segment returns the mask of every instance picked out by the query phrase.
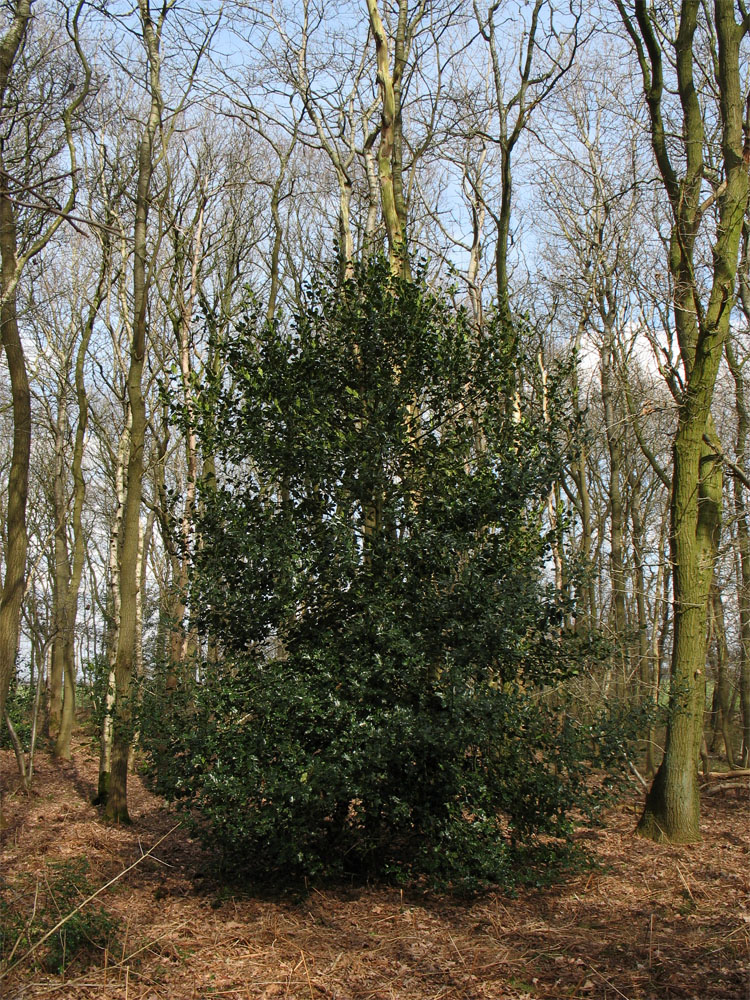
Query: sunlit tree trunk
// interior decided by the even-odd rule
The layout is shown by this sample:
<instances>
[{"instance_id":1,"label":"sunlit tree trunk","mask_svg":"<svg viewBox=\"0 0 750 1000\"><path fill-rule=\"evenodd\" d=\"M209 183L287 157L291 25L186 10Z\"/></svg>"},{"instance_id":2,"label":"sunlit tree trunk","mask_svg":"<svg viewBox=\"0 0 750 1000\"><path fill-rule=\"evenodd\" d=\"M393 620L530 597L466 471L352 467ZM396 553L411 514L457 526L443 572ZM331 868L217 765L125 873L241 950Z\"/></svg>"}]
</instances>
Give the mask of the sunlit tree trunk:
<instances>
[{"instance_id":1,"label":"sunlit tree trunk","mask_svg":"<svg viewBox=\"0 0 750 1000\"><path fill-rule=\"evenodd\" d=\"M391 68L388 36L376 0L367 0L370 25L374 40L377 64L377 76L381 98L381 124L377 160L381 207L387 235L392 271L409 278L410 272L406 234L406 201L403 183L403 145L401 100L404 73L414 32L425 10L421 5L411 21L408 20L408 0L399 0L393 64Z\"/></svg>"},{"instance_id":2,"label":"sunlit tree trunk","mask_svg":"<svg viewBox=\"0 0 750 1000\"><path fill-rule=\"evenodd\" d=\"M695 0L682 0L673 51L665 59L662 47L667 43L657 24L658 15L651 3L637 2L633 14L618 0L617 7L638 55L650 120L652 147L673 214L668 263L673 285L673 314L684 372L684 388L678 399L678 424L673 447L673 473L671 507L671 548L674 594L674 639L671 669L670 710L664 758L648 794L637 832L643 836L675 843L700 840L697 768L703 735L707 603L721 527L722 460L710 411L716 377L728 332L735 292L740 235L748 197L748 172L743 157L743 97L740 84L740 44L750 24L735 22L734 4L715 0L712 26L717 42L715 61L719 119L721 123L723 179L706 202L703 198L705 133L704 118L694 74L696 33L699 19L707 17L709 9ZM676 170L662 106L665 66L673 62L682 117L682 177ZM704 304L694 265L695 244L704 216L713 203L718 206L718 221L713 246L712 282Z\"/></svg>"},{"instance_id":3,"label":"sunlit tree trunk","mask_svg":"<svg viewBox=\"0 0 750 1000\"><path fill-rule=\"evenodd\" d=\"M167 7L155 22L152 18L149 0L138 0L141 25L147 56L150 97L149 113L139 144L135 214L133 272L133 320L127 390L131 421L127 478L119 553L120 575L120 618L115 663L115 698L113 710L110 783L105 810L106 819L116 822L130 822L127 800L128 761L134 725L134 674L136 658L138 593L140 584L138 562L146 421L146 409L142 383L147 339L148 269L147 227L151 195L155 141L161 121L162 103L160 73L160 34Z\"/></svg>"},{"instance_id":4,"label":"sunlit tree trunk","mask_svg":"<svg viewBox=\"0 0 750 1000\"><path fill-rule=\"evenodd\" d=\"M55 470L53 490L53 507L55 523L54 540L53 623L55 637L53 641L50 676L50 697L49 718L50 734L55 740L55 755L65 758L69 757L75 705L75 666L74 662L73 623L68 616L69 609L68 592L71 582L71 569L67 532L67 499L65 457L68 425L67 408L67 387L63 382L58 389L58 404L55 431Z\"/></svg>"},{"instance_id":5,"label":"sunlit tree trunk","mask_svg":"<svg viewBox=\"0 0 750 1000\"><path fill-rule=\"evenodd\" d=\"M71 737L74 720L76 673L74 639L78 610L78 602L86 555L86 540L84 536L83 511L86 489L83 467L84 447L88 424L88 402L84 374L84 367L96 318L105 295L109 272L109 237L105 234L97 284L93 299L84 320L76 355L74 381L77 409L77 417L71 465L72 491L72 514L71 519L72 559L68 553L67 538L63 547L64 560L63 567L66 571L65 585L60 591L60 599L63 606L62 621L64 628L63 665L64 688L60 726L55 745L55 755L68 760L71 754ZM65 511L61 505L56 517L64 518Z\"/></svg>"},{"instance_id":6,"label":"sunlit tree trunk","mask_svg":"<svg viewBox=\"0 0 750 1000\"><path fill-rule=\"evenodd\" d=\"M54 532L53 544L54 560L52 609L53 639L48 686L48 725L51 738L59 737L62 719L63 686L67 681L65 666L67 635L68 637L66 596L70 578L70 563L68 551L65 453L67 441L67 392L66 379L62 377L58 386L57 399L57 411L54 430L54 453L53 502Z\"/></svg>"},{"instance_id":7,"label":"sunlit tree trunk","mask_svg":"<svg viewBox=\"0 0 750 1000\"><path fill-rule=\"evenodd\" d=\"M730 767L734 767L734 751L730 729L731 687L729 676L729 653L726 634L722 596L715 579L711 587L711 628L715 649L715 661L716 665L714 699L716 713L714 719L714 736L720 733L724 744L726 758Z\"/></svg>"},{"instance_id":8,"label":"sunlit tree trunk","mask_svg":"<svg viewBox=\"0 0 750 1000\"><path fill-rule=\"evenodd\" d=\"M93 804L106 804L110 789L113 719L115 696L115 671L120 625L120 614L121 600L119 552L126 492L127 459L130 448L130 414L128 409L126 423L119 440L115 470L115 488L116 508L110 532L108 564L107 634L107 675L102 696L102 721L100 735L100 752L97 796Z\"/></svg>"}]
</instances>

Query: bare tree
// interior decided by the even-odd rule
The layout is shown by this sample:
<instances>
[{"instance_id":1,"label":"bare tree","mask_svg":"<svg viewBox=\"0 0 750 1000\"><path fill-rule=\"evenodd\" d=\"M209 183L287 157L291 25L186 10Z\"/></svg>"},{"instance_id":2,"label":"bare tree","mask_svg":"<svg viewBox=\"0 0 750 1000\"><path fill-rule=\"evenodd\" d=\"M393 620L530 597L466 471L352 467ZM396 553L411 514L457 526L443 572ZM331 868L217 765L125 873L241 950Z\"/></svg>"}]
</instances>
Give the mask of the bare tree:
<instances>
[{"instance_id":1,"label":"bare tree","mask_svg":"<svg viewBox=\"0 0 750 1000\"><path fill-rule=\"evenodd\" d=\"M0 116L6 130L5 140L0 149L0 320L3 347L11 381L13 421L13 448L8 481L7 524L5 546L5 571L0 598L0 719L4 716L7 693L14 669L18 643L27 549L26 509L31 441L31 400L26 360L17 318L17 288L26 264L42 251L74 208L78 186L74 119L90 90L91 72L79 39L79 24L83 3L66 10L68 32L82 71L74 86L72 97L61 107L57 121L68 157L67 169L68 189L61 202L55 199L54 193L45 191L46 176L54 160L42 167L41 175L30 181L14 176L9 165L9 150L17 133L30 137L33 131L23 119L23 78L15 79L32 19L32 0L19 0L7 6L7 18L0 41ZM28 205L37 217L29 238L19 244L18 209ZM29 148L24 151L24 158L33 160L38 150Z\"/></svg>"},{"instance_id":2,"label":"bare tree","mask_svg":"<svg viewBox=\"0 0 750 1000\"><path fill-rule=\"evenodd\" d=\"M707 605L721 526L722 460L710 409L720 360L729 334L738 264L739 246L748 193L748 172L743 157L743 96L741 91L740 52L750 24L744 5L715 0L713 12L698 0L683 0L676 21L676 36L669 35L673 24L661 16L661 8L641 0L630 10L619 0L615 5L636 52L649 116L651 145L672 214L668 266L672 282L672 312L682 364L681 384L676 396L678 424L674 439L670 537L674 576L674 640L671 669L670 714L664 758L648 794L637 832L648 838L687 843L700 839L697 764L703 736ZM716 153L717 173L712 176L705 111L699 83L708 51L710 83L717 100L713 108L721 127L720 150ZM667 95L669 66L673 66L678 107L671 106ZM700 240L709 242L712 260L701 267Z\"/></svg>"},{"instance_id":3,"label":"bare tree","mask_svg":"<svg viewBox=\"0 0 750 1000\"><path fill-rule=\"evenodd\" d=\"M514 18L508 13L506 4L494 2L483 8L474 0L474 13L479 33L488 47L494 91L495 128L486 132L485 139L497 146L500 152L500 203L498 207L488 206L496 226L495 264L498 305L501 315L508 320L511 315L508 263L513 199L513 155L534 111L548 98L572 66L577 49L581 9L579 4L569 4L567 10L558 10L553 0L535 0L530 12L519 7ZM512 19L521 25L520 36L508 45L507 24ZM508 67L515 63L517 78L512 77Z\"/></svg>"},{"instance_id":4,"label":"bare tree","mask_svg":"<svg viewBox=\"0 0 750 1000\"><path fill-rule=\"evenodd\" d=\"M134 680L137 658L139 599L140 587L139 554L141 550L141 507L144 465L144 449L148 425L143 381L148 335L148 312L153 274L154 249L149 245L149 214L154 193L152 185L157 162L163 155L191 88L198 65L219 21L204 27L194 48L183 94L165 127L165 102L162 74L162 42L165 23L176 7L178 0L168 0L154 14L149 0L138 0L139 31L144 50L149 104L146 120L139 139L137 176L134 198L132 325L127 382L127 392L130 420L129 451L121 534L118 540L118 556L120 587L120 616L115 659L115 690L111 770L105 815L111 821L128 823L127 790L128 762L135 721L135 693Z\"/></svg>"}]
</instances>

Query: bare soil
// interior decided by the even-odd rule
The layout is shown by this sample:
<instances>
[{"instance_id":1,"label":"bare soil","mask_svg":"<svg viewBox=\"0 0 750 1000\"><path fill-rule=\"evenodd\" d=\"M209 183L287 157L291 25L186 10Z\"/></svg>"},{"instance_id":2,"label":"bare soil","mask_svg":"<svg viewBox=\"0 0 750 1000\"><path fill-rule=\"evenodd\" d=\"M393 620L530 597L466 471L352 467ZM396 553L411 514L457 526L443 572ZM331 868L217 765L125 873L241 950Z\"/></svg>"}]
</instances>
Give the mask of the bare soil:
<instances>
[{"instance_id":1,"label":"bare soil","mask_svg":"<svg viewBox=\"0 0 750 1000\"><path fill-rule=\"evenodd\" d=\"M0 753L0 786L6 790L0 856L0 896L17 907L23 886L29 908L46 896L28 890L45 886L56 863L86 861L90 885L95 889L139 862L87 907L102 907L120 926L108 947L72 960L62 975L50 975L37 960L43 947L12 969L0 967L0 996L12 1000L26 998L106 1000L207 1000L213 998L308 1000L634 1000L674 998L702 1000L750 1000L750 803L746 779L703 799L702 843L684 847L659 846L632 836L640 805L637 793L610 812L604 829L582 828L578 834L595 864L552 887L486 894L468 901L431 894L403 894L393 887L353 887L274 899L222 887L210 874L210 856L176 824L179 818L134 775L130 783L133 827L106 826L91 801L96 784L96 760L84 743L78 742L72 762L59 762L40 752L31 796L18 791L13 754ZM26 942L15 950L14 962L29 948Z\"/></svg>"}]
</instances>

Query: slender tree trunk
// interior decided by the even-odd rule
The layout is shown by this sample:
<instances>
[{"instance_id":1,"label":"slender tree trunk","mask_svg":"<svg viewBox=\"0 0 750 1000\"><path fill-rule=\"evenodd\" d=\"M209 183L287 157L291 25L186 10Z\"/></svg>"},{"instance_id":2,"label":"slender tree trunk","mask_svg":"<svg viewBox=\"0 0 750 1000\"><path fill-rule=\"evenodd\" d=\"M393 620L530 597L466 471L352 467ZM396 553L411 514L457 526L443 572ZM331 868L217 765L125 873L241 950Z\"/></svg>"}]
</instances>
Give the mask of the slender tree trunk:
<instances>
[{"instance_id":1,"label":"slender tree trunk","mask_svg":"<svg viewBox=\"0 0 750 1000\"><path fill-rule=\"evenodd\" d=\"M115 473L115 483L117 506L110 534L107 613L107 675L102 697L102 722L100 736L100 751L98 789L94 804L106 805L110 786L113 719L115 696L115 671L119 632L121 599L119 553L126 492L127 458L130 447L130 414L128 409L126 423L118 444Z\"/></svg>"},{"instance_id":2,"label":"slender tree trunk","mask_svg":"<svg viewBox=\"0 0 750 1000\"><path fill-rule=\"evenodd\" d=\"M205 204L201 205L194 231L191 251L190 280L187 297L178 292L178 315L176 319L176 336L178 348L181 381L186 418L185 437L186 480L183 505L179 525L181 551L172 556L174 598L173 619L166 687L167 691L174 691L177 685L179 671L186 662L190 643L190 629L185 619L189 561L196 510L196 496L198 476L198 450L195 417L192 398L192 379L193 375L190 342L190 334L198 289ZM272 193L272 210L277 227L271 267L271 296L268 306L275 305L276 289L278 282L278 250L280 246L280 219L278 215L278 198L283 171ZM272 320L272 312L266 317Z\"/></svg>"},{"instance_id":3,"label":"slender tree trunk","mask_svg":"<svg viewBox=\"0 0 750 1000\"><path fill-rule=\"evenodd\" d=\"M658 556L659 561L654 588L654 599L651 626L651 639L649 655L649 673L650 697L655 707L659 706L662 664L664 656L664 644L667 633L669 614L669 584L670 576L666 556L668 528L668 510L666 510L660 526ZM651 723L647 736L646 759L646 774L652 778L657 770L655 752L656 731L655 726Z\"/></svg>"},{"instance_id":4,"label":"slender tree trunk","mask_svg":"<svg viewBox=\"0 0 750 1000\"><path fill-rule=\"evenodd\" d=\"M139 708L142 700L142 692L141 683L145 675L143 652L143 622L148 559L152 538L155 519L155 512L151 509L145 524L141 528L137 569L139 581L139 587L136 618L137 635L135 665L136 693L136 703ZM134 768L134 759L136 746L140 738L140 726L137 721L129 749L128 769L132 772Z\"/></svg>"},{"instance_id":5,"label":"slender tree trunk","mask_svg":"<svg viewBox=\"0 0 750 1000\"><path fill-rule=\"evenodd\" d=\"M366 0L375 45L378 81L381 97L381 116L380 139L377 156L381 206L389 245L392 272L408 278L410 274L406 237L406 209L402 171L401 99L403 78L410 41L409 33L415 26L407 27L407 0L399 0L399 12L393 71L390 64L389 42L376 0Z\"/></svg>"},{"instance_id":6,"label":"slender tree trunk","mask_svg":"<svg viewBox=\"0 0 750 1000\"><path fill-rule=\"evenodd\" d=\"M26 520L31 434L31 397L26 365L17 320L15 292L10 292L0 309L0 324L2 328L2 342L10 376L13 419L13 442L8 485L6 547L4 555L5 571L0 598L0 719L4 716L7 693L14 673L19 637L21 606L23 600L27 545ZM2 287L4 292L15 273L15 222L12 205L0 171L0 251L2 262Z\"/></svg>"},{"instance_id":7,"label":"slender tree trunk","mask_svg":"<svg viewBox=\"0 0 750 1000\"><path fill-rule=\"evenodd\" d=\"M585 443L582 442L578 459L574 462L571 473L579 498L578 507L581 523L581 534L579 550L579 557L586 575L586 582L580 597L581 618L579 618L579 627L594 630L598 624L598 612L596 592L596 580L593 568L593 535L591 501L588 483L588 454ZM581 414L580 391L578 375L578 360L583 334L590 315L590 303L586 302L578 324L574 346L576 363L572 373L572 395L576 414Z\"/></svg>"},{"instance_id":8,"label":"slender tree trunk","mask_svg":"<svg viewBox=\"0 0 750 1000\"><path fill-rule=\"evenodd\" d=\"M743 735L742 762L744 767L750 766L750 519L744 483L736 471L733 477L733 496L738 538L738 605L740 624L740 681L739 685ZM734 346L730 338L726 345L726 358L734 381L737 418L736 453L738 467L748 473L748 443L750 436L750 417L746 395L745 377L734 351ZM739 296L746 322L750 325L750 221L746 218L743 227L743 237L739 287ZM750 162L750 136L746 136L745 145Z\"/></svg>"},{"instance_id":9,"label":"slender tree trunk","mask_svg":"<svg viewBox=\"0 0 750 1000\"><path fill-rule=\"evenodd\" d=\"M721 734L724 744L726 758L730 767L734 767L734 749L731 734L730 718L731 696L731 687L728 670L729 666L729 652L727 644L722 596L715 579L711 587L711 600L712 630L716 653L715 661L716 665L714 701L716 712L714 723L714 732Z\"/></svg>"},{"instance_id":10,"label":"slender tree trunk","mask_svg":"<svg viewBox=\"0 0 750 1000\"><path fill-rule=\"evenodd\" d=\"M606 436L609 456L610 560L612 588L614 645L616 661L613 665L616 691L619 699L624 700L626 696L627 658L627 617L623 536L624 532L624 507L622 493L623 460L622 455L621 422L616 418L612 382L613 328L615 319L614 306L610 305L610 311L604 315L605 324L604 341L601 357L601 384Z\"/></svg>"},{"instance_id":11,"label":"slender tree trunk","mask_svg":"<svg viewBox=\"0 0 750 1000\"><path fill-rule=\"evenodd\" d=\"M65 455L67 430L67 390L66 379L61 378L58 388L54 441L55 469L53 484L54 558L52 617L54 632L48 690L49 699L48 716L49 735L59 743L62 721L63 687L68 681L66 666L66 656L68 641L67 604L66 600L70 577L70 565L66 524L67 516ZM72 726L72 716L66 719L66 730ZM70 698L68 711L70 715Z\"/></svg>"},{"instance_id":12,"label":"slender tree trunk","mask_svg":"<svg viewBox=\"0 0 750 1000\"><path fill-rule=\"evenodd\" d=\"M651 667L649 655L648 627L646 609L646 589L644 569L644 527L641 509L642 499L639 476L634 471L629 477L631 497L630 506L632 529L635 597L637 621L637 638L634 648L634 658L638 666L638 700L640 704L649 697ZM657 589L660 582L657 578Z\"/></svg>"},{"instance_id":13,"label":"slender tree trunk","mask_svg":"<svg viewBox=\"0 0 750 1000\"><path fill-rule=\"evenodd\" d=\"M482 292L480 270L483 250L482 241L486 212L486 206L482 197L481 173L486 159L487 151L485 147L480 154L476 167L476 183L471 186L471 192L470 205L472 217L472 240L467 271L467 285L476 331L481 330L483 318Z\"/></svg>"},{"instance_id":14,"label":"slender tree trunk","mask_svg":"<svg viewBox=\"0 0 750 1000\"><path fill-rule=\"evenodd\" d=\"M4 555L5 573L0 594L0 723L4 717L8 691L14 672L19 638L21 606L23 600L27 545L26 518L31 435L31 397L24 353L18 327L15 291L19 275L15 210L8 187L8 179L0 148L0 332L11 384L13 424L13 437L6 514L6 549ZM9 76L23 41L31 14L30 0L11 5L12 11L10 24L0 42L0 111L4 108Z\"/></svg>"},{"instance_id":15,"label":"slender tree trunk","mask_svg":"<svg viewBox=\"0 0 750 1000\"><path fill-rule=\"evenodd\" d=\"M140 19L148 58L151 103L147 121L140 140L135 208L133 281L133 322L127 389L131 418L130 445L121 543L119 552L121 597L120 618L115 667L115 698L113 722L110 786L105 810L106 819L114 822L130 822L127 803L128 760L135 721L134 673L136 658L138 593L139 589L138 559L145 437L147 422L142 383L147 337L148 271L147 229L154 161L155 140L161 121L160 34L165 8L156 25L152 19L149 0L139 0Z\"/></svg>"},{"instance_id":16,"label":"slender tree trunk","mask_svg":"<svg viewBox=\"0 0 750 1000\"><path fill-rule=\"evenodd\" d=\"M374 142L378 134L378 130L374 130L367 136L363 149L363 155L367 184L368 197L363 250L366 257L374 252L376 244L376 235L378 227L379 189L378 169L373 148Z\"/></svg>"},{"instance_id":17,"label":"slender tree trunk","mask_svg":"<svg viewBox=\"0 0 750 1000\"><path fill-rule=\"evenodd\" d=\"M497 219L497 237L495 257L498 306L500 314L509 330L512 318L510 299L508 264L508 256L512 201L512 188L511 149L506 139L501 145L501 196L500 209Z\"/></svg>"},{"instance_id":18,"label":"slender tree trunk","mask_svg":"<svg viewBox=\"0 0 750 1000\"><path fill-rule=\"evenodd\" d=\"M83 326L76 356L74 379L77 407L77 420L71 466L72 488L72 560L68 559L67 543L65 549L67 571L67 580L64 592L64 611L63 615L65 630L64 663L64 693L60 728L55 748L55 755L68 760L71 754L70 741L74 721L76 672L74 640L78 609L78 601L86 554L86 541L84 536L83 511L86 490L83 469L84 444L88 425L88 400L85 386L84 369L89 344L97 314L104 298L109 270L109 237L105 235L102 250L102 257L96 290Z\"/></svg>"}]
</instances>

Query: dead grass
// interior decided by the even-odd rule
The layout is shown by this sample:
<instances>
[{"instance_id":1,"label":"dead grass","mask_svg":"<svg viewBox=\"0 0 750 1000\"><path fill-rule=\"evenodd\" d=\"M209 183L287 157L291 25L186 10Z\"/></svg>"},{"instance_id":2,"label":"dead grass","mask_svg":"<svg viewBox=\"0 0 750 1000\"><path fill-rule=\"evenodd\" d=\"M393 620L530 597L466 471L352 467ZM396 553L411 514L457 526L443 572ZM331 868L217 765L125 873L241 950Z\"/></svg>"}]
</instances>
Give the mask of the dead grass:
<instances>
[{"instance_id":1,"label":"dead grass","mask_svg":"<svg viewBox=\"0 0 750 1000\"><path fill-rule=\"evenodd\" d=\"M750 1000L748 949L750 926L750 833L747 783L703 799L702 844L676 848L655 845L632 836L639 803L635 799L610 813L606 829L583 829L578 833L598 865L553 888L520 891L516 897L496 892L468 902L431 895L413 897L389 887L312 891L304 898L272 900L224 889L207 876L208 858L181 828L172 833L155 852L97 900L122 926L116 950L99 955L90 969L72 964L63 978L44 974L29 960L0 982L0 994L8 1000L207 1000L211 998L313 1000L630 1000L674 998L704 1000ZM39 877L49 863L86 858L93 887L103 884L134 862L175 824L175 816L135 778L131 779L132 828L106 826L90 802L96 781L96 760L80 743L70 764L39 755L34 793L27 797L17 791L13 755L0 753L0 782L6 790L0 874L7 887Z\"/></svg>"}]
</instances>

